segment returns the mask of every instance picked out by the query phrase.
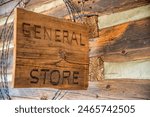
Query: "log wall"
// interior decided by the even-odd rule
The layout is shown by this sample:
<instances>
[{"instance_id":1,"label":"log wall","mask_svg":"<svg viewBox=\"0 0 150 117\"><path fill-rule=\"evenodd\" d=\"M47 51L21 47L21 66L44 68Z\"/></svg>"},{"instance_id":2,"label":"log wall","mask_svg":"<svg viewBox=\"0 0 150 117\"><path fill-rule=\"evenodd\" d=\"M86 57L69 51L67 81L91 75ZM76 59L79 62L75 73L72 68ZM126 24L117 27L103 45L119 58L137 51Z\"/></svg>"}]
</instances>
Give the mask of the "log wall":
<instances>
[{"instance_id":1,"label":"log wall","mask_svg":"<svg viewBox=\"0 0 150 117\"><path fill-rule=\"evenodd\" d=\"M89 39L90 45L90 58L91 62L90 69L91 71L89 75L89 86L88 90L84 91L63 91L52 89L10 89L10 94L12 97L12 99L150 99L150 80L134 80L129 78L117 80L106 80L103 76L104 69L103 66L103 61L110 62L120 62L138 60L145 60L150 58L150 53L149 55L150 47L150 27L150 16L148 11L150 3L150 0L133 0L86 0L85 4L84 13L89 16L94 15L98 15L98 20L97 24L98 28L98 34L96 33L97 38L93 37ZM40 13L61 18L68 18L68 13L63 0L31 0L26 9ZM1 29L9 13L17 3L19 0L8 1L5 3L0 3L0 29ZM73 0L74 4L79 12L81 9L81 4L80 0ZM122 20L118 14L123 14L121 13L125 13L124 19L128 18L130 20ZM11 75L12 69L11 67L14 63L10 62L9 72ZM9 21L10 23L13 18L13 14ZM10 60L12 60L12 55L10 54ZM137 10L139 12L130 13ZM112 17L116 17L110 21L109 21ZM142 13L137 16L140 11ZM118 19L115 22L114 19ZM143 13L145 15L140 15Z\"/></svg>"}]
</instances>

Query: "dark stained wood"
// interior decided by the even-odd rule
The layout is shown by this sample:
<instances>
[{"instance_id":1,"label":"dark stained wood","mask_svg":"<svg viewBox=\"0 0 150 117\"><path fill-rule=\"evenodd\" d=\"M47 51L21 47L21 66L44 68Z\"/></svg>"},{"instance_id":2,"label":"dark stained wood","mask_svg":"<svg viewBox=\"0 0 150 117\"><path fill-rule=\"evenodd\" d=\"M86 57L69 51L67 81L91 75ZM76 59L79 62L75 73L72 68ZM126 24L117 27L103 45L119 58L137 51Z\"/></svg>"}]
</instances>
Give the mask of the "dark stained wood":
<instances>
[{"instance_id":1,"label":"dark stained wood","mask_svg":"<svg viewBox=\"0 0 150 117\"><path fill-rule=\"evenodd\" d=\"M89 62L88 53L88 31L86 26L82 24L72 22L48 16L17 8L15 14L16 12L14 27L14 67L13 72L14 70L14 87L17 88L41 87L49 87L63 89L86 89L88 85L87 83L88 77L88 66Z\"/></svg>"},{"instance_id":2,"label":"dark stained wood","mask_svg":"<svg viewBox=\"0 0 150 117\"><path fill-rule=\"evenodd\" d=\"M150 48L150 18L146 18L138 21L134 21L116 26L104 29L101 30L99 34L100 36L100 38L94 39L90 41L90 57L94 56L98 56L102 57L104 61L112 61L116 62L121 61L126 61L143 59L150 58L150 52L149 54Z\"/></svg>"},{"instance_id":3,"label":"dark stained wood","mask_svg":"<svg viewBox=\"0 0 150 117\"><path fill-rule=\"evenodd\" d=\"M18 88L12 89L10 90L10 94L14 100L17 99L36 99L38 100L42 98L42 97L46 97L48 99L56 99L79 100L99 99L135 99L139 100L144 99L150 99L150 80L127 80L129 79L124 80L120 79L122 80L104 80L97 82L89 82L89 87L86 91L82 90L83 91L78 90L72 91L67 90L69 91L63 90L65 91L60 91L52 89L37 89L39 88L33 89L16 89ZM57 98L54 98L56 94L60 94L55 97Z\"/></svg>"}]
</instances>

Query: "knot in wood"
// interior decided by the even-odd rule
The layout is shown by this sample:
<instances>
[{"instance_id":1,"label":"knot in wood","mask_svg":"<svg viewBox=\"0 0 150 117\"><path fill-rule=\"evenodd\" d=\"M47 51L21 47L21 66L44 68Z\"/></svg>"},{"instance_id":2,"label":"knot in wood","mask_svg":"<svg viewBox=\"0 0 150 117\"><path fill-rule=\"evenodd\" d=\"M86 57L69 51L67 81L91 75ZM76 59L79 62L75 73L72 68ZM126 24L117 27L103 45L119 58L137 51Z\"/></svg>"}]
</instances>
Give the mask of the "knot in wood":
<instances>
[{"instance_id":1,"label":"knot in wood","mask_svg":"<svg viewBox=\"0 0 150 117\"><path fill-rule=\"evenodd\" d=\"M62 50L60 50L59 53L60 58L65 59L66 59L66 52Z\"/></svg>"}]
</instances>

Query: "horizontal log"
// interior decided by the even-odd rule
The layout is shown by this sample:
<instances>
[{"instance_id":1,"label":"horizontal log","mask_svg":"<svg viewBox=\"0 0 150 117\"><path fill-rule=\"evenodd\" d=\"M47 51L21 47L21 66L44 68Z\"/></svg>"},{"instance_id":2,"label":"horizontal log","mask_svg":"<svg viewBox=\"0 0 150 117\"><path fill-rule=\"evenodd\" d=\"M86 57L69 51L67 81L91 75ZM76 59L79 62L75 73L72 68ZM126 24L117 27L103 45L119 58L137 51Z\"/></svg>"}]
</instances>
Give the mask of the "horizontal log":
<instances>
[{"instance_id":1,"label":"horizontal log","mask_svg":"<svg viewBox=\"0 0 150 117\"><path fill-rule=\"evenodd\" d=\"M105 14L117 12L123 11L125 10L134 8L140 6L146 5L150 3L150 1L148 0L136 0L136 3L135 0L118 0L120 1L112 0L107 1L105 0L87 0L86 2L85 0L84 6L84 10L85 12L96 13ZM57 0L31 0L27 6L28 7L39 5L41 6L39 7L43 7L42 4L44 5L48 3L49 2L54 2L59 1ZM3 10L1 11L0 9L0 15L3 15L11 11L9 10L20 0L13 0L15 1L10 1L6 3L8 4L4 4L0 7L4 7L6 9L5 11ZM81 0L73 0L74 5L78 8L79 12L81 10L81 6L82 6ZM62 0L59 0L61 3L62 4L63 4ZM57 11L60 12L62 13L62 11ZM66 6L62 7L65 8L65 7ZM56 5L55 3L54 5Z\"/></svg>"},{"instance_id":2,"label":"horizontal log","mask_svg":"<svg viewBox=\"0 0 150 117\"><path fill-rule=\"evenodd\" d=\"M28 4L27 4L25 8L26 8L32 11L39 12L44 12L51 9L56 8L56 10L58 6L64 5L64 7L62 8L65 8L65 4L63 2L63 0L30 0ZM10 3L5 4L0 7L0 17L3 17L10 13L13 8L14 10L14 8L18 3L20 0L14 0L12 1L8 2ZM3 10L4 9L6 10Z\"/></svg>"},{"instance_id":3,"label":"horizontal log","mask_svg":"<svg viewBox=\"0 0 150 117\"><path fill-rule=\"evenodd\" d=\"M148 5L150 2L149 0L137 0L135 3L135 0L122 0L116 1L112 0L108 1L104 0L96 0L94 1L85 1L84 10L85 14L93 14L102 15L110 13L119 12L134 8L146 5ZM49 15L57 17L64 17L69 15L66 7L63 1L64 0L35 0L31 0L27 6L25 7L28 9L32 11ZM6 4L5 4L0 7L0 16L1 18L7 15L14 7L18 2L18 0L15 0L10 2ZM81 5L82 7L80 0L73 0L74 5L77 9L77 11L81 12ZM4 24L4 22L6 18L5 18L1 20L0 25ZM105 17L104 15L103 17ZM4 9L6 10L3 10Z\"/></svg>"},{"instance_id":4,"label":"horizontal log","mask_svg":"<svg viewBox=\"0 0 150 117\"><path fill-rule=\"evenodd\" d=\"M29 10L31 11L38 12L36 13L41 13L47 15L58 17L61 17L67 14L68 14L66 7L65 9L65 5L63 1L64 0L44 0L38 1L40 0L35 0L36 1L32 2L33 0L32 0L27 4L28 5L24 8ZM12 11L12 8L13 10L18 2L18 0L14 0L16 1L12 1L9 3L0 7L0 17L1 21L0 22L0 27L2 24L3 26L5 22L8 14ZM8 22L8 23L12 22L14 18L13 14L9 17ZM53 9L56 9L54 12ZM2 10L5 9L7 10ZM60 12L61 11L63 12Z\"/></svg>"},{"instance_id":5,"label":"horizontal log","mask_svg":"<svg viewBox=\"0 0 150 117\"><path fill-rule=\"evenodd\" d=\"M13 100L18 99L38 99L36 100L43 98L41 97L45 97L47 99L70 99L68 100L75 99L85 100L94 99L150 99L150 80L130 80L126 79L124 80L104 80L97 82L89 82L89 86L87 90L85 90L79 91L81 90L73 91L64 91L66 90L60 91L52 89L15 89L10 89L10 94ZM58 94L60 95L57 95Z\"/></svg>"},{"instance_id":6,"label":"horizontal log","mask_svg":"<svg viewBox=\"0 0 150 117\"><path fill-rule=\"evenodd\" d=\"M121 61L126 61L143 59L150 58L150 53L149 55L150 47L150 39L149 41L150 35L150 18L147 18L137 21L130 22L112 27L100 30L99 34L100 36L100 38L94 39L90 41L90 57L96 56L100 56L102 57L104 61L116 62Z\"/></svg>"},{"instance_id":7,"label":"horizontal log","mask_svg":"<svg viewBox=\"0 0 150 117\"><path fill-rule=\"evenodd\" d=\"M7 0L7 1L1 4L0 5L1 6L0 9L0 16L6 15L7 14L16 6L19 1L20 3L20 0ZM34 8L40 5L40 7L42 3L43 5L49 2L56 1L58 0L29 0L29 2L28 3L26 7L30 7ZM25 0L27 1L28 1L28 0ZM4 9L6 10L3 10Z\"/></svg>"},{"instance_id":8,"label":"horizontal log","mask_svg":"<svg viewBox=\"0 0 150 117\"><path fill-rule=\"evenodd\" d=\"M117 52L119 53L114 53L103 55L105 56L102 55L101 57L104 61L109 62L122 62L129 61L133 60L131 61L137 60L141 60L141 59L145 60L150 58L150 52L149 54L150 50L150 47L146 48L142 48L138 49L133 50L135 49L130 50L126 50L127 54L125 55L121 53Z\"/></svg>"},{"instance_id":9,"label":"horizontal log","mask_svg":"<svg viewBox=\"0 0 150 117\"><path fill-rule=\"evenodd\" d=\"M100 16L98 18L98 23L99 29L101 29L117 25L128 22L133 21L139 20L145 18L150 17L150 4L148 5L144 5L146 6L139 7L124 11L116 13L114 13L107 15L108 14Z\"/></svg>"},{"instance_id":10,"label":"horizontal log","mask_svg":"<svg viewBox=\"0 0 150 117\"><path fill-rule=\"evenodd\" d=\"M85 12L96 13L101 14L99 15L105 14L109 14L111 13L123 11L134 8L141 6L146 5L150 3L150 0L136 0L136 3L135 0L85 0L84 6L84 10ZM81 6L82 2L81 4L81 0L73 0L77 6Z\"/></svg>"}]
</instances>

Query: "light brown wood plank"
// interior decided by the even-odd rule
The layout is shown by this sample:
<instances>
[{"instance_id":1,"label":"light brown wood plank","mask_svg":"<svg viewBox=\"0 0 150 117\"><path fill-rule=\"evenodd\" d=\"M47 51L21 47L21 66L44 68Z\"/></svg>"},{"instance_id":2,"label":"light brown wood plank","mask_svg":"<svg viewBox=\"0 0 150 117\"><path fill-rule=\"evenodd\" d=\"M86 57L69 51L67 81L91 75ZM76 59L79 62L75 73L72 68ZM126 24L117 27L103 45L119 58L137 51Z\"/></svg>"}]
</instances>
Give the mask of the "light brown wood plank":
<instances>
[{"instance_id":1,"label":"light brown wood plank","mask_svg":"<svg viewBox=\"0 0 150 117\"><path fill-rule=\"evenodd\" d=\"M86 89L88 85L87 83L88 77L88 66L89 62L88 57L88 31L86 26L81 24L72 22L65 20L52 17L28 11L21 9L16 9L16 15L14 33L14 70L13 68L14 74L14 87L17 88L43 87L49 87L63 89Z\"/></svg>"}]
</instances>

